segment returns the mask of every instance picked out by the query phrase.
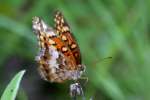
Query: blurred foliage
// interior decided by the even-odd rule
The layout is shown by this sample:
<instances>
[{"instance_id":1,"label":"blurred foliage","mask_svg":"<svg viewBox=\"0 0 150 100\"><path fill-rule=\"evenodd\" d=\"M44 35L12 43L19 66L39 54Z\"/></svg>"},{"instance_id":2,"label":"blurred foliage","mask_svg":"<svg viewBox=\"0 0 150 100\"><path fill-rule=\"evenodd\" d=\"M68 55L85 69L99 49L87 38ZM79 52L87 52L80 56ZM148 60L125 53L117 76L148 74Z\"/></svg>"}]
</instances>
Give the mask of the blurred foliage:
<instances>
[{"instance_id":1,"label":"blurred foliage","mask_svg":"<svg viewBox=\"0 0 150 100\"><path fill-rule=\"evenodd\" d=\"M36 37L33 33L31 24L33 16L40 16L48 23L53 27L53 12L58 9L58 10L62 11L67 20L70 25L73 32L79 44L81 50L82 56L83 61L87 67L86 74L89 78L88 83L84 87L85 94L87 99L91 98L91 97L95 100L150 100L150 60L150 27L149 29L150 21L150 15L149 11L150 7L150 0L35 0L1 0L0 3L0 71L0 93L1 95L8 82L17 71L23 69L28 70L22 83L22 87L19 91L19 95L17 96L17 100L27 100L27 98L30 100L42 100L40 99L49 100L59 100L63 98L66 100L70 99L68 92L68 83L62 84L52 84L41 80L36 70L37 66L35 63L34 58L38 51ZM102 59L110 56L113 58L110 60L100 60ZM97 60L101 62L93 63Z\"/></svg>"}]
</instances>

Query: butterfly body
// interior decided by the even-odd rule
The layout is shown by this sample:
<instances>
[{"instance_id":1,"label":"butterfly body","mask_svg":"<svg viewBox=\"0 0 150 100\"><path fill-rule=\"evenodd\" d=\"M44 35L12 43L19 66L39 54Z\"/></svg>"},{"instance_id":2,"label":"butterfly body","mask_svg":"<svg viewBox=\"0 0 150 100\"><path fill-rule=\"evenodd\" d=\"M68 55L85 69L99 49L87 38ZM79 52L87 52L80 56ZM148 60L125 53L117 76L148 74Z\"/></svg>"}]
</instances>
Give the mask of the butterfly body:
<instances>
[{"instance_id":1,"label":"butterfly body","mask_svg":"<svg viewBox=\"0 0 150 100\"><path fill-rule=\"evenodd\" d=\"M33 20L33 29L38 39L39 43L40 51L37 57L36 58L37 63L38 61L39 66L39 70L40 74L44 80L46 80L50 82L55 82L59 83L63 82L67 80L75 80L79 79L84 71L85 67L81 63L81 56L78 44L76 42L71 32L70 33L70 29L63 16L60 12L56 12L55 17L55 24L56 24L54 29L45 24L43 20L38 17L34 17Z\"/></svg>"}]
</instances>

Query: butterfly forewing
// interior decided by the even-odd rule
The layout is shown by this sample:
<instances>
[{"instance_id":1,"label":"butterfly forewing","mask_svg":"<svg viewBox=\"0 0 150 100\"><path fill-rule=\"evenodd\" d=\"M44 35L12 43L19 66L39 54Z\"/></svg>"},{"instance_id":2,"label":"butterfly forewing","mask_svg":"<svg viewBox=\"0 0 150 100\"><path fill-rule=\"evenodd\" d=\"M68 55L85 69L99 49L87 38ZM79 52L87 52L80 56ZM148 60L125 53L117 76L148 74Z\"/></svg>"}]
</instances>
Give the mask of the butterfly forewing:
<instances>
[{"instance_id":1,"label":"butterfly forewing","mask_svg":"<svg viewBox=\"0 0 150 100\"><path fill-rule=\"evenodd\" d=\"M81 56L80 52L79 47L73 35L70 30L70 28L64 17L61 12L57 11L55 13L55 19L54 17L55 25L55 29L57 33L57 35L58 33L60 37L65 43L71 51L76 61L77 66L79 64L81 64Z\"/></svg>"}]
</instances>

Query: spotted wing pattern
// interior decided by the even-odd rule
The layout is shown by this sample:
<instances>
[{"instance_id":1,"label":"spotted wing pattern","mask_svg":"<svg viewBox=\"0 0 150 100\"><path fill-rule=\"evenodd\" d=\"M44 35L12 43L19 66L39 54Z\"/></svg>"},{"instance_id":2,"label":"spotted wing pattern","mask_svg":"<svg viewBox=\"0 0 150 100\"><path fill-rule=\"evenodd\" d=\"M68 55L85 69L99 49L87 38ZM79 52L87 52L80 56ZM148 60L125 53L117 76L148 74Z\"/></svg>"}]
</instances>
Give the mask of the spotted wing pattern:
<instances>
[{"instance_id":1,"label":"spotted wing pattern","mask_svg":"<svg viewBox=\"0 0 150 100\"><path fill-rule=\"evenodd\" d=\"M73 55L76 60L76 64L81 64L81 57L79 47L73 35L70 30L70 28L68 24L63 16L61 12L57 11L55 13L55 19L54 17L55 24L55 28L58 35L59 33L60 38L65 42L65 45L66 43L68 47L71 51Z\"/></svg>"},{"instance_id":2,"label":"spotted wing pattern","mask_svg":"<svg viewBox=\"0 0 150 100\"><path fill-rule=\"evenodd\" d=\"M58 31L50 27L48 27L48 25L44 23L44 21L38 17L34 17L32 22L33 26L33 30L37 37L39 42L40 52L39 52L37 57L36 58L37 63L38 61L39 66L39 70L40 74L44 80L46 80L50 82L56 82L60 83L65 81L66 80L76 80L81 77L81 76L83 72L83 67L80 62L80 64L76 63L76 59L77 60L72 49L69 47L70 45L70 43L73 43L75 43L76 47L77 45L72 35L69 35L71 33L66 33L67 35L62 35L65 34L61 32L59 35L57 32ZM63 41L65 40L61 37L66 37L68 41ZM74 41L72 42L71 42L71 38ZM80 55L80 54L81 53L77 54ZM70 36L69 38L67 37ZM69 44L69 40L70 42Z\"/></svg>"}]
</instances>

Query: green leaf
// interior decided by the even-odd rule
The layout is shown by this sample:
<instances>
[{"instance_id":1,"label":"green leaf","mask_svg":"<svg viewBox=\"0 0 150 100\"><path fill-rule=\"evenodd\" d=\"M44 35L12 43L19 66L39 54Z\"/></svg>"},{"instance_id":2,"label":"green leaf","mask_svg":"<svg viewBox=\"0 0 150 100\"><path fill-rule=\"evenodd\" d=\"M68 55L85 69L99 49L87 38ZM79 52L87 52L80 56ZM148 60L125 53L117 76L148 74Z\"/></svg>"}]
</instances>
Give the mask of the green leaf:
<instances>
[{"instance_id":1,"label":"green leaf","mask_svg":"<svg viewBox=\"0 0 150 100\"><path fill-rule=\"evenodd\" d=\"M25 72L25 70L20 71L18 74L15 75L15 76L8 85L3 94L2 95L1 100L15 100L19 87L21 80Z\"/></svg>"}]
</instances>

